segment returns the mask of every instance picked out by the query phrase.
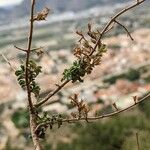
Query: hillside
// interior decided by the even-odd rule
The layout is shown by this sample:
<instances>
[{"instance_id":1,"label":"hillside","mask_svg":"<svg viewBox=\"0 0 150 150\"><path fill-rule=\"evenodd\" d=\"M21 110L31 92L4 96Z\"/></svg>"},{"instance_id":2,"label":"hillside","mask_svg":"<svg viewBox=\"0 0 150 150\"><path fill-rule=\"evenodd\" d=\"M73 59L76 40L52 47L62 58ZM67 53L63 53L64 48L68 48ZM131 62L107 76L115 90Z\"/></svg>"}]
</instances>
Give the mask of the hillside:
<instances>
[{"instance_id":1,"label":"hillside","mask_svg":"<svg viewBox=\"0 0 150 150\"><path fill-rule=\"evenodd\" d=\"M150 92L150 26L149 22L150 18L150 11L149 7L150 1L147 1L143 6L139 6L118 18L118 21L124 25L129 31L134 39L132 42L122 27L117 25L104 37L102 43L107 45L108 51L102 56L101 65L96 67L90 75L85 76L83 83L78 82L74 84L70 83L52 97L50 101L37 111L38 118L44 118L37 121L38 124L46 118L42 115L42 111L51 116L50 121L54 118L61 116L71 118L74 113L78 118L77 109L70 102L69 98L75 93L79 94L79 98L84 100L85 103L90 109L88 117L108 114L117 110L121 110L128 107L133 104L136 105L139 101L135 100L136 95L140 100ZM31 61L34 60L38 65L42 67L42 72L35 81L40 85L41 90L39 100L41 100L50 92L52 92L60 85L64 70L70 68L76 58L73 56L73 50L79 38L75 33L76 30L86 32L88 23L92 23L92 30L102 31L102 27L105 27L106 22L115 14L126 6L125 2L129 0L36 0L36 11L40 11L45 6L50 8L55 12L45 19L47 20L39 23L37 21L34 26L33 41L31 48ZM6 8L0 9L0 55L0 89L0 150L32 150L31 135L29 128L29 114L27 110L26 93L18 84L14 72L22 63L23 66L26 55L25 51L20 51L13 45L26 49L28 38L30 4L31 0L24 0L20 5ZM89 123L85 122L74 124L68 122L58 129L58 126L54 126L52 121L53 130L48 130L45 140L41 139L44 150L99 150L112 150L116 149L121 150L137 150L137 146L136 142L135 133L139 135L140 148L144 150L150 149L150 143L148 139L150 139L150 103L148 103L149 97L133 109L117 116L93 123L88 119ZM40 53L42 50L44 53L36 56L34 52ZM130 0L131 4L137 0ZM40 49L34 50L32 49L40 47Z\"/></svg>"},{"instance_id":2,"label":"hillside","mask_svg":"<svg viewBox=\"0 0 150 150\"><path fill-rule=\"evenodd\" d=\"M75 12L87 9L93 7L97 6L110 5L115 5L115 4L128 2L130 0L114 0L108 1L110 0L73 0L69 1L67 0L41 0L37 0L36 6L36 10L38 11L42 9L45 5L46 6L50 8L57 13L61 13L67 11L73 11ZM12 18L15 19L19 17L27 16L30 11L29 8L30 10L29 4L30 6L30 0L24 0L21 4L10 9L8 8L0 8L0 19L8 18L8 20ZM7 11L8 13L5 12Z\"/></svg>"},{"instance_id":3,"label":"hillside","mask_svg":"<svg viewBox=\"0 0 150 150\"><path fill-rule=\"evenodd\" d=\"M106 0L70 0L72 1L64 0L44 0L40 1L42 0L37 0L37 6L36 6L38 10L42 8L40 7L46 6L53 9L54 10L58 12L71 11L78 11L90 8L91 7L98 5L110 5L118 3L126 2L130 0L110 0L112 1ZM25 0L17 7L19 11L20 10L25 10L25 13L28 12L28 6L30 2L29 0ZM24 9L25 7L26 9Z\"/></svg>"}]
</instances>

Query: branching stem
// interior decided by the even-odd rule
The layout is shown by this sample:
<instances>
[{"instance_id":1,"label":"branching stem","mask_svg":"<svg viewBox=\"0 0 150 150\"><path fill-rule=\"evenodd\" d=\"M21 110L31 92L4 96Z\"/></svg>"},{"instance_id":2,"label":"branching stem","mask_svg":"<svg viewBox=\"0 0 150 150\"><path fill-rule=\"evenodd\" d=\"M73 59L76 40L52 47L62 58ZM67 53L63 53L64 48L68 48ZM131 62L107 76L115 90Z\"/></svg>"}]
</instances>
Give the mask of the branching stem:
<instances>
[{"instance_id":1,"label":"branching stem","mask_svg":"<svg viewBox=\"0 0 150 150\"><path fill-rule=\"evenodd\" d=\"M31 98L31 94L30 87L29 83L30 85L29 80L29 71L28 69L30 56L32 41L33 34L33 30L34 20L33 21L34 12L35 0L32 0L31 12L30 21L30 28L28 42L27 52L26 61L26 68L25 75L26 83L27 91L29 106L31 113L34 114L33 104Z\"/></svg>"},{"instance_id":2,"label":"branching stem","mask_svg":"<svg viewBox=\"0 0 150 150\"><path fill-rule=\"evenodd\" d=\"M28 68L29 64L30 56L32 41L33 34L34 20L33 21L34 14L35 0L32 0L31 3L31 9L30 24L30 28L28 42L26 57L26 66L25 77L27 90L28 102L29 106L30 120L30 126L32 138L35 149L36 150L42 150L39 140L39 139L35 133L35 129L37 125L36 124L36 116L35 111L31 97L30 83L29 80L29 72Z\"/></svg>"},{"instance_id":3,"label":"branching stem","mask_svg":"<svg viewBox=\"0 0 150 150\"><path fill-rule=\"evenodd\" d=\"M23 49L16 46L14 47L26 53L25 73L25 77L27 92L27 97L29 109L30 117L30 125L32 138L35 149L36 150L42 150L42 148L40 144L38 135L36 134L39 129L44 126L46 126L50 124L49 119L48 122L40 123L42 124L37 125L37 114L36 109L44 104L56 94L64 88L64 86L68 84L71 80L67 80L60 85L58 85L56 89L51 93L51 92L47 94L47 95L45 98L35 105L33 105L31 94L30 84L29 77L30 72L29 68L30 56L31 52L35 50L39 50L39 48L33 49L31 48L32 44L33 35L34 25L34 21L38 21L45 20L45 19L48 14L48 9L45 10L47 11L42 11L42 13L39 13L36 18L34 16L35 0L31 0L31 6L30 23L30 27L28 41L27 49ZM136 3L122 10L117 14L113 17L111 19L106 25L100 33L98 30L99 35L96 39L95 41L95 45L93 47L91 52L90 50L89 56L93 56L92 55L97 49L97 47L99 47L101 43L101 40L106 33L113 27L113 22L114 24L116 23L125 29L125 30L132 40L134 40L133 39L127 28L119 22L116 19L123 14L129 10L143 3L146 0L137 0ZM84 121L93 121L108 117L114 116L123 112L134 107L134 106L147 99L150 98L150 92L149 94L140 100L139 101L135 101L135 103L126 108L121 110L117 109L117 110L111 113L99 116L94 117L90 117L86 116L77 118L62 119L62 122L75 123L73 122ZM84 38L84 36L81 37Z\"/></svg>"},{"instance_id":4,"label":"branching stem","mask_svg":"<svg viewBox=\"0 0 150 150\"><path fill-rule=\"evenodd\" d=\"M95 52L98 46L101 41L102 37L114 26L111 27L112 23L117 23L124 28L127 33L132 40L133 40L132 36L131 35L125 26L120 23L117 21L115 20L119 17L126 12L139 5L143 3L146 0L140 0L142 1L138 1L134 4L122 10L113 17L111 19L106 25L103 29L101 33L100 32L100 36L91 52L90 56ZM53 93L49 93L43 100L35 105L35 107L39 107L45 103L53 96L59 92L64 86L70 82L70 81L67 80L58 87L55 89Z\"/></svg>"},{"instance_id":5,"label":"branching stem","mask_svg":"<svg viewBox=\"0 0 150 150\"><path fill-rule=\"evenodd\" d=\"M61 84L62 85L57 86L57 87L53 92L48 94L42 101L35 105L35 107L39 107L45 103L53 96L61 90L64 86L70 82L71 81L67 80L66 81Z\"/></svg>"},{"instance_id":6,"label":"branching stem","mask_svg":"<svg viewBox=\"0 0 150 150\"><path fill-rule=\"evenodd\" d=\"M122 10L113 17L111 19L106 25L103 29L98 40L97 41L96 45L95 43L95 48L94 46L92 53L91 51L91 55L94 53L97 47L99 42L100 42L102 38L105 34L105 32L106 34L108 29L109 31L109 28L114 21L123 14L135 7L143 3L145 0L140 0L142 1L138 1L134 4Z\"/></svg>"},{"instance_id":7,"label":"branching stem","mask_svg":"<svg viewBox=\"0 0 150 150\"><path fill-rule=\"evenodd\" d=\"M145 100L149 99L150 101L150 93L148 94L143 98L141 99L137 102L124 109L114 111L114 112L107 114L94 117L88 117L74 118L70 119L66 118L68 119L63 119L62 122L71 123L73 123L81 121L86 121L86 120L90 121L94 121L105 118L115 116L132 108ZM37 130L43 126L47 125L50 123L48 122L44 123L42 123L37 126L36 130Z\"/></svg>"}]
</instances>

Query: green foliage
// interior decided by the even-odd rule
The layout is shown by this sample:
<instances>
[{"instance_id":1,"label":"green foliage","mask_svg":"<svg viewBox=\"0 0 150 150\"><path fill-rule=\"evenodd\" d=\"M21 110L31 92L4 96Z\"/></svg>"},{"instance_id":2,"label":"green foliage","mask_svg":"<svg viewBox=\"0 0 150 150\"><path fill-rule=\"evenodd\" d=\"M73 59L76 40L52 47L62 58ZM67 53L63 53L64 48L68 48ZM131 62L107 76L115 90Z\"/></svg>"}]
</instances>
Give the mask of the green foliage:
<instances>
[{"instance_id":1,"label":"green foliage","mask_svg":"<svg viewBox=\"0 0 150 150\"><path fill-rule=\"evenodd\" d=\"M85 41L84 46L85 49L83 49L80 47L76 47L75 50L74 54L78 59L74 61L72 66L68 69L65 69L63 73L63 76L62 81L64 80L68 80L73 82L73 83L77 81L82 82L83 82L83 80L82 78L87 74L91 74L92 71L95 66L100 65L102 55L107 51L107 48L105 44L100 44L97 49L96 54L93 54L92 51L89 50L91 47L88 41ZM78 33L79 35L82 33Z\"/></svg>"},{"instance_id":2,"label":"green foliage","mask_svg":"<svg viewBox=\"0 0 150 150\"><path fill-rule=\"evenodd\" d=\"M8 139L5 147L3 150L23 150L19 148L13 146L12 148L11 144L10 139Z\"/></svg>"},{"instance_id":3,"label":"green foliage","mask_svg":"<svg viewBox=\"0 0 150 150\"><path fill-rule=\"evenodd\" d=\"M144 80L146 83L150 83L150 75L148 75L148 76L144 78Z\"/></svg>"},{"instance_id":4,"label":"green foliage","mask_svg":"<svg viewBox=\"0 0 150 150\"><path fill-rule=\"evenodd\" d=\"M112 84L117 83L115 82L119 79L126 79L130 81L135 81L139 79L140 77L140 71L132 68L130 68L127 73L123 73L118 75L112 76L109 78L103 80L103 82Z\"/></svg>"},{"instance_id":5,"label":"green foliage","mask_svg":"<svg viewBox=\"0 0 150 150\"><path fill-rule=\"evenodd\" d=\"M17 79L21 87L24 89L26 85L25 80L25 67L22 65L21 65L19 70L16 71L15 74L17 77Z\"/></svg>"},{"instance_id":6,"label":"green foliage","mask_svg":"<svg viewBox=\"0 0 150 150\"><path fill-rule=\"evenodd\" d=\"M17 128L25 128L29 127L29 115L27 110L23 109L19 109L17 110L12 114L11 119L13 123L14 123Z\"/></svg>"},{"instance_id":7,"label":"green foliage","mask_svg":"<svg viewBox=\"0 0 150 150\"><path fill-rule=\"evenodd\" d=\"M146 116L148 118L150 118L150 102L148 101L145 101L141 102L138 106L142 113L143 112ZM149 98L145 99L148 100L149 100Z\"/></svg>"},{"instance_id":8,"label":"green foliage","mask_svg":"<svg viewBox=\"0 0 150 150\"><path fill-rule=\"evenodd\" d=\"M109 45L109 49L117 50L121 48L120 44L111 44L113 45Z\"/></svg>"},{"instance_id":9,"label":"green foliage","mask_svg":"<svg viewBox=\"0 0 150 150\"><path fill-rule=\"evenodd\" d=\"M134 81L139 79L140 77L140 72L138 70L131 68L130 68L126 75L126 79L131 80L129 81Z\"/></svg>"},{"instance_id":10,"label":"green foliage","mask_svg":"<svg viewBox=\"0 0 150 150\"><path fill-rule=\"evenodd\" d=\"M0 116L2 114L5 109L5 104L1 103L3 104L0 104Z\"/></svg>"},{"instance_id":11,"label":"green foliage","mask_svg":"<svg viewBox=\"0 0 150 150\"><path fill-rule=\"evenodd\" d=\"M74 61L72 66L68 69L65 69L63 73L63 76L62 81L65 80L72 80L72 82L74 82L78 81L82 82L84 81L80 78L84 76L86 72L85 71L85 62L80 60L76 60L78 61Z\"/></svg>"},{"instance_id":12,"label":"green foliage","mask_svg":"<svg viewBox=\"0 0 150 150\"><path fill-rule=\"evenodd\" d=\"M103 80L103 82L112 84L117 83L115 82L119 79L121 79L125 78L125 74L121 74L119 75L113 76L109 78Z\"/></svg>"},{"instance_id":13,"label":"green foliage","mask_svg":"<svg viewBox=\"0 0 150 150\"><path fill-rule=\"evenodd\" d=\"M40 92L40 88L39 86L35 81L36 77L40 74L39 73L43 72L41 71L42 67L41 66L37 66L35 62L32 60L29 61L28 70L28 79L30 87L30 90L33 94L34 92L35 97L38 97ZM15 74L17 77L18 82L23 89L26 89L25 73L25 69L26 70L24 65L21 65L19 70L16 71Z\"/></svg>"},{"instance_id":14,"label":"green foliage","mask_svg":"<svg viewBox=\"0 0 150 150\"><path fill-rule=\"evenodd\" d=\"M100 98L98 98L97 103L102 104L104 104L104 100Z\"/></svg>"},{"instance_id":15,"label":"green foliage","mask_svg":"<svg viewBox=\"0 0 150 150\"><path fill-rule=\"evenodd\" d=\"M45 144L44 149L45 150L51 150L51 147L53 147L49 144Z\"/></svg>"},{"instance_id":16,"label":"green foliage","mask_svg":"<svg viewBox=\"0 0 150 150\"><path fill-rule=\"evenodd\" d=\"M142 131L138 133L139 137L139 144L141 149L144 150L149 150L150 149L150 145L149 141L150 137L150 132L144 131ZM127 138L126 139L122 147L122 150L131 150L129 149L133 150L137 150L137 143L135 134L133 134L133 135Z\"/></svg>"}]
</instances>

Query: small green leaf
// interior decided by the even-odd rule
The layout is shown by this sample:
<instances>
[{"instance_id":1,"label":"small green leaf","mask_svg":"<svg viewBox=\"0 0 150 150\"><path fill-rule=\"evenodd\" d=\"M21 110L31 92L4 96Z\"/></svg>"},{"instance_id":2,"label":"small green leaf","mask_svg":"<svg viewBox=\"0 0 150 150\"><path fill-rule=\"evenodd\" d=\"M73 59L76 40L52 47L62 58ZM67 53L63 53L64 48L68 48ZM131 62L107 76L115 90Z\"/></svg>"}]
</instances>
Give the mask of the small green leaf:
<instances>
[{"instance_id":1,"label":"small green leaf","mask_svg":"<svg viewBox=\"0 0 150 150\"><path fill-rule=\"evenodd\" d=\"M24 72L21 70L17 70L15 73L16 76L18 76L22 74Z\"/></svg>"},{"instance_id":2,"label":"small green leaf","mask_svg":"<svg viewBox=\"0 0 150 150\"><path fill-rule=\"evenodd\" d=\"M25 78L25 76L24 75L20 75L18 78L18 81Z\"/></svg>"},{"instance_id":3,"label":"small green leaf","mask_svg":"<svg viewBox=\"0 0 150 150\"><path fill-rule=\"evenodd\" d=\"M25 71L25 69L24 65L19 66L21 67L22 71Z\"/></svg>"}]
</instances>

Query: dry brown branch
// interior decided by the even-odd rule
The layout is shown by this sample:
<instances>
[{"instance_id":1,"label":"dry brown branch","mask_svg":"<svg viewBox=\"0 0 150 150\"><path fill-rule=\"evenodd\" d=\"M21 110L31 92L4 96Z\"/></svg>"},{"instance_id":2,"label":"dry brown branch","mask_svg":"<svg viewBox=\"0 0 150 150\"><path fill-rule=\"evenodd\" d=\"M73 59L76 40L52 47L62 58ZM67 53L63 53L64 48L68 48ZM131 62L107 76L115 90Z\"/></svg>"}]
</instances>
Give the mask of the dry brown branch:
<instances>
[{"instance_id":1,"label":"dry brown branch","mask_svg":"<svg viewBox=\"0 0 150 150\"><path fill-rule=\"evenodd\" d=\"M141 99L137 102L124 109L114 111L114 112L108 114L92 117L88 117L74 118L69 119L67 118L68 119L63 119L62 122L70 123L74 123L80 121L87 121L85 120L91 121L95 121L101 119L110 117L115 116L132 108L145 100L149 98L150 101L150 93L148 94L143 98ZM49 122L44 122L46 123L42 123L37 126L36 130L37 130L43 126L45 126L49 124Z\"/></svg>"},{"instance_id":2,"label":"dry brown branch","mask_svg":"<svg viewBox=\"0 0 150 150\"><path fill-rule=\"evenodd\" d=\"M133 40L134 40L127 28L122 24L116 20L113 21L115 22L123 28L125 29L123 30L125 30L127 34L133 42Z\"/></svg>"},{"instance_id":3,"label":"dry brown branch","mask_svg":"<svg viewBox=\"0 0 150 150\"><path fill-rule=\"evenodd\" d=\"M107 31L105 31L105 33L106 35L109 31L110 33L110 29L111 31L114 27L115 23L113 23L112 26L107 29Z\"/></svg>"},{"instance_id":4,"label":"dry brown branch","mask_svg":"<svg viewBox=\"0 0 150 150\"><path fill-rule=\"evenodd\" d=\"M113 17L111 19L106 25L103 29L98 40L97 39L97 43L95 44L95 48L94 46L92 53L91 51L91 56L93 54L97 47L102 38L110 27L113 22L123 14L135 7L143 3L145 0L140 0L142 1L138 1L134 4L122 10Z\"/></svg>"},{"instance_id":5,"label":"dry brown branch","mask_svg":"<svg viewBox=\"0 0 150 150\"><path fill-rule=\"evenodd\" d=\"M39 107L45 103L53 96L61 90L64 86L70 82L68 79L67 81L66 81L60 85L58 86L57 87L51 94L51 92L40 102L35 105L35 107Z\"/></svg>"}]
</instances>

